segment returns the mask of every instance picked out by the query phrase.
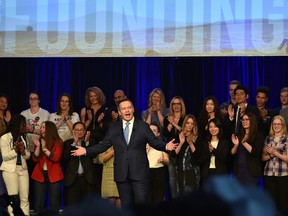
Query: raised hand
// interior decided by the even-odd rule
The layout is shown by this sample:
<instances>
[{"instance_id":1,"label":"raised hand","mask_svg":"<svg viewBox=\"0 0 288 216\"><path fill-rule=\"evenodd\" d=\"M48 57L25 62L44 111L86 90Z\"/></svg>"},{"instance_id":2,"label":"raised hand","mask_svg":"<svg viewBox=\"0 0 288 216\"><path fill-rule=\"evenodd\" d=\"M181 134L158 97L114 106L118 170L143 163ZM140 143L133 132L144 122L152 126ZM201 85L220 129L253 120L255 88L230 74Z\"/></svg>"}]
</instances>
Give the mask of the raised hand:
<instances>
[{"instance_id":1,"label":"raised hand","mask_svg":"<svg viewBox=\"0 0 288 216\"><path fill-rule=\"evenodd\" d=\"M32 137L32 140L34 144L36 147L40 147L40 142L38 138L34 137Z\"/></svg>"},{"instance_id":2,"label":"raised hand","mask_svg":"<svg viewBox=\"0 0 288 216\"><path fill-rule=\"evenodd\" d=\"M234 105L230 104L228 106L228 113L229 117L234 118L235 115L233 106Z\"/></svg>"},{"instance_id":3,"label":"raised hand","mask_svg":"<svg viewBox=\"0 0 288 216\"><path fill-rule=\"evenodd\" d=\"M212 152L214 149L214 148L211 143L212 142L208 142L209 146L209 152L212 153Z\"/></svg>"},{"instance_id":4,"label":"raised hand","mask_svg":"<svg viewBox=\"0 0 288 216\"><path fill-rule=\"evenodd\" d=\"M239 140L237 136L234 135L236 134L232 134L231 139L234 145L238 146L239 144Z\"/></svg>"},{"instance_id":5,"label":"raised hand","mask_svg":"<svg viewBox=\"0 0 288 216\"><path fill-rule=\"evenodd\" d=\"M87 109L87 113L88 119L92 120L92 112L90 108L88 111Z\"/></svg>"},{"instance_id":6,"label":"raised hand","mask_svg":"<svg viewBox=\"0 0 288 216\"><path fill-rule=\"evenodd\" d=\"M89 141L91 133L90 131L87 131L84 139L85 143Z\"/></svg>"},{"instance_id":7,"label":"raised hand","mask_svg":"<svg viewBox=\"0 0 288 216\"><path fill-rule=\"evenodd\" d=\"M73 137L74 143L76 143L77 144L79 139L78 136L77 131L76 133L73 129Z\"/></svg>"},{"instance_id":8,"label":"raised hand","mask_svg":"<svg viewBox=\"0 0 288 216\"><path fill-rule=\"evenodd\" d=\"M184 143L185 141L185 136L184 132L180 132L179 137L180 143Z\"/></svg>"}]
</instances>

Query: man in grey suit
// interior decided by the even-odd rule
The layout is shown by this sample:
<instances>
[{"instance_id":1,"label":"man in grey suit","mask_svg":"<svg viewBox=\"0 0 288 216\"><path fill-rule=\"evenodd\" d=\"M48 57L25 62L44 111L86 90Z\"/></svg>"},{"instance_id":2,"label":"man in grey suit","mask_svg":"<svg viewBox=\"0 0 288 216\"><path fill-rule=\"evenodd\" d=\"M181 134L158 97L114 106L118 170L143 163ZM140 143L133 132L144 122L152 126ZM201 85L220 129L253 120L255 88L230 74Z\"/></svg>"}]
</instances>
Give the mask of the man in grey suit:
<instances>
[{"instance_id":1,"label":"man in grey suit","mask_svg":"<svg viewBox=\"0 0 288 216\"><path fill-rule=\"evenodd\" d=\"M113 145L115 153L114 158L114 179L117 185L122 206L125 206L133 204L146 204L149 199L149 163L146 152L146 145L147 143L154 148L161 151L173 151L177 146L177 144L173 143L174 139L167 144L155 137L148 124L138 119L134 118L134 107L132 101L126 98L118 103L118 111L122 120L117 122L110 127L108 132L105 137L100 143L86 149L82 147L77 146L77 150L70 151L73 156L87 155L85 156L95 157L96 155L105 151ZM126 132L128 136L125 136Z\"/></svg>"}]
</instances>

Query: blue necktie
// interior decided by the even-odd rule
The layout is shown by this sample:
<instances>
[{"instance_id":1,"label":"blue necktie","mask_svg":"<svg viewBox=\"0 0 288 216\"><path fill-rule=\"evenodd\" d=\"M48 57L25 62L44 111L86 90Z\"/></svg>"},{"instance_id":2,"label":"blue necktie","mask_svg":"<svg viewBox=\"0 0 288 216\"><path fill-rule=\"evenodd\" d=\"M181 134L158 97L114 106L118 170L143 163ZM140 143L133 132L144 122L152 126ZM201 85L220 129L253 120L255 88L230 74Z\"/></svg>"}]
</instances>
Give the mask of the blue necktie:
<instances>
[{"instance_id":1,"label":"blue necktie","mask_svg":"<svg viewBox=\"0 0 288 216\"><path fill-rule=\"evenodd\" d=\"M126 121L126 125L124 131L124 135L127 145L128 143L129 129L129 124L131 123L127 122Z\"/></svg>"}]
</instances>

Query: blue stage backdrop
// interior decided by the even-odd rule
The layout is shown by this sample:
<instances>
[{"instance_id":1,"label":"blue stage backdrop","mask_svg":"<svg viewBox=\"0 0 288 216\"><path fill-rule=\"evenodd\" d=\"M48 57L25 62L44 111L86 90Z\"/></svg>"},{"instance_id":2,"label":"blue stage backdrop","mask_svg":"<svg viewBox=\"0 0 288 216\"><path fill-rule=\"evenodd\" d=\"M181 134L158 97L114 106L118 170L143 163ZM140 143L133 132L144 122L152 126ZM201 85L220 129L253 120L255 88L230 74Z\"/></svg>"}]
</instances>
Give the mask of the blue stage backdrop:
<instances>
[{"instance_id":1,"label":"blue stage backdrop","mask_svg":"<svg viewBox=\"0 0 288 216\"><path fill-rule=\"evenodd\" d=\"M151 90L157 87L161 88L165 94L167 107L173 96L179 95L183 97L187 107L187 112L197 115L206 96L215 95L220 103L229 99L228 89L230 80L237 79L250 89L250 103L255 104L255 93L258 85L267 85L271 91L269 106L273 108L280 105L280 89L288 84L288 64L287 57L157 57L89 58L66 58L62 57L48 58L0 58L1 69L0 92L6 93L10 98L10 104L14 114L28 108L28 95L30 91L39 91L41 98L41 106L52 112L56 111L57 98L63 91L71 94L75 111L79 112L84 105L84 95L87 88L93 86L101 87L106 96L108 105L113 104L113 92L118 89L123 89L134 102L136 107L141 111L147 108L148 97Z\"/></svg>"}]
</instances>

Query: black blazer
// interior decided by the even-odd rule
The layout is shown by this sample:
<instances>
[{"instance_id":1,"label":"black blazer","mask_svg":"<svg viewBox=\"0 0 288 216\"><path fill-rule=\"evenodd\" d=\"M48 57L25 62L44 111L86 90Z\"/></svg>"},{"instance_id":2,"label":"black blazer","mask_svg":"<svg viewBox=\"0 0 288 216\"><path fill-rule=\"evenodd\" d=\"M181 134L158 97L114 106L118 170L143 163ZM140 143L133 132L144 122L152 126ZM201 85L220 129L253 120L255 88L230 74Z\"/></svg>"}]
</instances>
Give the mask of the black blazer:
<instances>
[{"instance_id":1,"label":"black blazer","mask_svg":"<svg viewBox=\"0 0 288 216\"><path fill-rule=\"evenodd\" d=\"M228 156L229 148L228 141L225 139L220 139L218 144L217 148L213 150L211 155L209 149L209 145L208 141L203 142L201 158L202 170L202 177L207 178L209 173L210 159L212 154L214 155L215 157L215 161L216 169L215 167L216 174L228 174L228 170L226 165L226 161Z\"/></svg>"},{"instance_id":2,"label":"black blazer","mask_svg":"<svg viewBox=\"0 0 288 216\"><path fill-rule=\"evenodd\" d=\"M263 175L263 169L261 157L262 157L262 153L264 145L264 138L262 133L258 131L254 138L251 142L247 141L252 147L252 150L250 154L248 151L244 151L246 152L247 163L249 172L253 177L259 177ZM238 171L238 167L237 165L238 163L239 151L237 151L235 157L234 168L233 173L236 175ZM241 144L242 143L238 144L241 145Z\"/></svg>"},{"instance_id":3,"label":"black blazer","mask_svg":"<svg viewBox=\"0 0 288 216\"><path fill-rule=\"evenodd\" d=\"M63 154L62 154L65 166L64 169L64 186L71 186L74 182L77 177L78 173L79 161L79 157L71 156L71 150L75 150L75 147L70 145L75 141L73 139L69 139L64 142L64 147ZM80 156L81 163L84 171L84 176L88 183L93 184L97 183L96 182L96 177L95 172L93 166L93 158L85 156ZM92 146L94 144L91 139L88 146ZM82 147L87 148L84 142L82 142Z\"/></svg>"},{"instance_id":4,"label":"black blazer","mask_svg":"<svg viewBox=\"0 0 288 216\"><path fill-rule=\"evenodd\" d=\"M110 127L105 137L100 143L93 146L87 149L86 156L94 157L100 153L104 152L113 145L114 151L115 152L114 159L114 178L115 182L121 182L125 181L128 177L133 180L149 180L149 162L147 157L146 148L146 144L148 143L154 148L161 151L165 151L166 143L156 137L153 133L148 124L138 119L134 118L134 123L132 133L130 139L129 145L127 145L124 137L122 124L122 120L117 122Z\"/></svg>"},{"instance_id":5,"label":"black blazer","mask_svg":"<svg viewBox=\"0 0 288 216\"><path fill-rule=\"evenodd\" d=\"M238 107L237 105L235 106L234 107L234 111L235 115L233 120L232 121L229 119L229 115L227 115L227 116L224 123L225 128L227 128L227 131L225 130L228 134L227 135L227 139L229 140L231 139L231 135L234 134L235 127L236 121L236 115ZM258 108L249 104L247 104L247 106L245 110L245 113L253 113L255 116L257 121L258 129L259 130L261 126L261 121L260 112ZM242 126L241 122L240 125L239 131ZM242 120L242 115L241 118Z\"/></svg>"}]
</instances>

